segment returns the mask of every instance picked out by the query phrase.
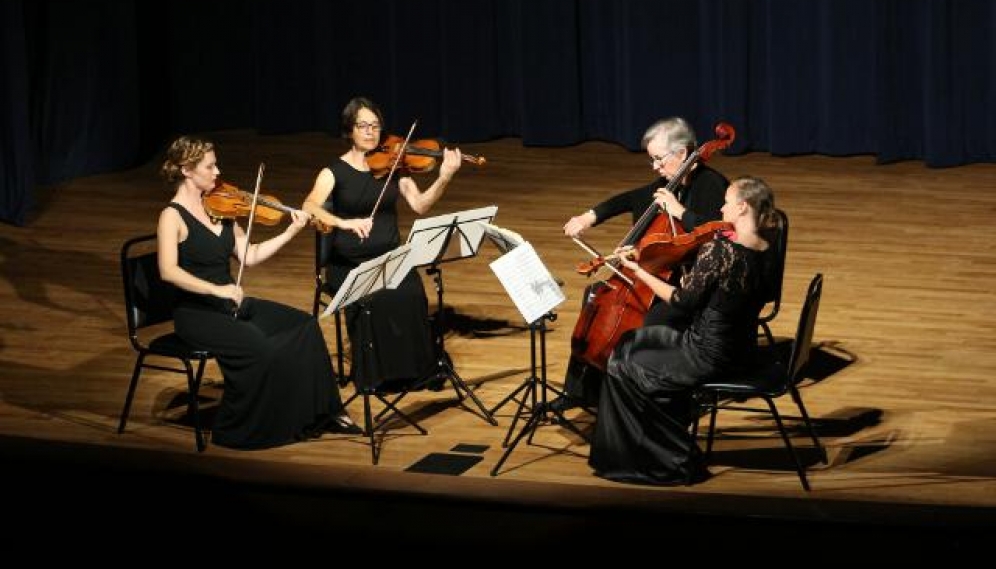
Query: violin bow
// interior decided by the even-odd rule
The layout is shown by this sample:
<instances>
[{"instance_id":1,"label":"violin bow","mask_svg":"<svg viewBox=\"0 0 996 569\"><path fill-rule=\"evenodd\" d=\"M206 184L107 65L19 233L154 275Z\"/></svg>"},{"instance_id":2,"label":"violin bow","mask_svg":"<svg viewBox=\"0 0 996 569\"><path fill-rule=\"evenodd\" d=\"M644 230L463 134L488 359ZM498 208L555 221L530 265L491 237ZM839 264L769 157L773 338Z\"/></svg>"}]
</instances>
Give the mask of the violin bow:
<instances>
[{"instance_id":1,"label":"violin bow","mask_svg":"<svg viewBox=\"0 0 996 569\"><path fill-rule=\"evenodd\" d=\"M572 237L571 239L581 248L595 259L603 258L606 262L602 266L602 268L607 268L613 272L630 285L633 285L633 281L624 274L616 267L609 262L608 261L615 259L615 255L603 256L580 237ZM598 279L604 281L608 279Z\"/></svg>"},{"instance_id":2,"label":"violin bow","mask_svg":"<svg viewBox=\"0 0 996 569\"><path fill-rule=\"evenodd\" d=\"M408 143L417 125L417 118L412 124L408 133L402 144L401 149L399 150L386 179L369 217L372 220L383 198L385 191L403 156Z\"/></svg>"},{"instance_id":3,"label":"violin bow","mask_svg":"<svg viewBox=\"0 0 996 569\"><path fill-rule=\"evenodd\" d=\"M265 168L265 164L261 162L258 169L257 178L253 195L251 207L246 230L246 240L236 282L236 287L240 286L251 241L251 234L256 211L256 207L261 186L261 182ZM236 315L238 310L236 307Z\"/></svg>"}]
</instances>

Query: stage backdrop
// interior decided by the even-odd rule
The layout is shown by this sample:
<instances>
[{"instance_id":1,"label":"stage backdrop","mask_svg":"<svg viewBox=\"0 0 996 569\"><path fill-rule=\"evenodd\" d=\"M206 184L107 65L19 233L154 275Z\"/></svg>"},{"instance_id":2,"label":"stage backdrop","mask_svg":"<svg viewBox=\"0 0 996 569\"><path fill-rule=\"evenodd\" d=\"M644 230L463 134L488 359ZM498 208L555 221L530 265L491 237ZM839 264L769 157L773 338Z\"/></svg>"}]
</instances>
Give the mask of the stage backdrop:
<instances>
[{"instance_id":1,"label":"stage backdrop","mask_svg":"<svg viewBox=\"0 0 996 569\"><path fill-rule=\"evenodd\" d=\"M975 0L441 0L365 2L314 0L3 0L0 4L0 219L19 225L28 222L36 187L80 176L130 167L153 157L173 134L251 127L265 134L337 129L338 111L351 96L364 93L379 102L388 114L388 127L401 133L417 117L420 136L438 136L457 143L518 136L525 145L569 145L598 138L636 150L645 127L658 118L679 114L692 121L702 140L711 138L716 120L734 124L738 137L732 152L765 151L777 154L875 155L880 162L917 158L933 168L994 160L996 148L996 1Z\"/></svg>"}]
</instances>

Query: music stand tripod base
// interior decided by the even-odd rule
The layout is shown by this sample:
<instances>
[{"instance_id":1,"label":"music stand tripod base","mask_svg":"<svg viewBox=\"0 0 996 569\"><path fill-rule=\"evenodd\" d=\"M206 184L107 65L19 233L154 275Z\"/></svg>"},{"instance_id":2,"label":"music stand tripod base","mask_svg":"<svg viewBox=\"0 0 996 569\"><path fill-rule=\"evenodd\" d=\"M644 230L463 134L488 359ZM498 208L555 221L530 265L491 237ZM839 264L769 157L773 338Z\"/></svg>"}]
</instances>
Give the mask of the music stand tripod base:
<instances>
[{"instance_id":1,"label":"music stand tripod base","mask_svg":"<svg viewBox=\"0 0 996 569\"><path fill-rule=\"evenodd\" d=\"M556 320L556 315L549 312L530 325L532 355L531 353L532 373L518 389L495 408L496 409L512 398L516 392L525 390L505 439L506 445L521 415L529 415L523 426L490 472L491 476L496 476L501 467L523 438L528 434L528 443L532 443L534 433L541 424L557 424L566 427L586 442L590 442L587 436L583 434L571 420L566 418L562 412L556 409L552 409L548 403L547 389L557 390L547 385L546 339L546 321ZM535 337L539 335L540 366L537 370L536 346ZM524 412L527 399L532 402L530 409ZM551 415L556 417L555 421L551 419Z\"/></svg>"}]
</instances>

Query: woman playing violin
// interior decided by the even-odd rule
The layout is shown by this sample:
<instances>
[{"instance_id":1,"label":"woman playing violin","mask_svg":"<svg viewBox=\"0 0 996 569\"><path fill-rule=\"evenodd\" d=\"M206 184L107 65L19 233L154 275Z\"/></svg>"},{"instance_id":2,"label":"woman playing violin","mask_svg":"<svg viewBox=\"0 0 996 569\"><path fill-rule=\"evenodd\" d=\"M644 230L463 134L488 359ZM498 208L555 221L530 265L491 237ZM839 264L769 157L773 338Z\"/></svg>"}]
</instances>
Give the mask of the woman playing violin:
<instances>
[{"instance_id":1,"label":"woman playing violin","mask_svg":"<svg viewBox=\"0 0 996 569\"><path fill-rule=\"evenodd\" d=\"M589 462L598 476L618 481L657 484L684 484L687 478L700 479L707 474L689 451L688 428L691 423L690 391L696 384L753 366L757 348L757 315L764 303L770 283L768 244L771 233L778 230L773 193L761 179L746 177L735 180L725 192L722 219L734 225L735 238L720 237L701 246L693 266L676 287L646 271L619 249L621 262L670 306L682 306L693 317L689 327L681 331L665 325L645 326L632 331L619 342L610 359L600 399L598 416Z\"/></svg>"},{"instance_id":2,"label":"woman playing violin","mask_svg":"<svg viewBox=\"0 0 996 569\"><path fill-rule=\"evenodd\" d=\"M257 265L272 256L306 225L309 215L294 211L288 229L269 240L246 247L247 233L233 219L213 220L206 211L201 199L216 187L219 174L213 143L183 136L170 145L160 172L175 193L160 215L157 232L159 269L163 279L175 285L179 292L174 312L175 333L193 346L213 352L225 378L224 391L212 431L212 442L225 447L250 449L271 447L318 435L323 431L357 433L362 432L346 415L335 384L325 341L316 320L309 314L275 302L244 296L242 288L236 285L230 270L230 257L235 256L247 266Z\"/></svg>"},{"instance_id":3,"label":"woman playing violin","mask_svg":"<svg viewBox=\"0 0 996 569\"><path fill-rule=\"evenodd\" d=\"M341 114L341 133L350 145L349 149L318 173L311 191L304 202L303 209L331 227L332 257L326 268L326 280L335 290L341 285L351 269L363 262L388 252L401 244L396 205L400 196L418 215L425 214L442 196L448 184L463 162L460 150L444 150L438 178L423 192L411 177L396 172L386 185L389 176L375 177L368 162L368 155L381 149L384 120L378 105L366 98L358 97L348 102ZM429 327L428 303L418 272L412 271L396 290L385 289L347 307L345 312L352 353L351 377L360 387L373 387L386 380L398 384L423 378L434 369L436 357Z\"/></svg>"},{"instance_id":4,"label":"woman playing violin","mask_svg":"<svg viewBox=\"0 0 996 569\"><path fill-rule=\"evenodd\" d=\"M718 220L728 182L724 176L704 163L697 163L677 186L676 195L664 189L697 144L695 132L683 118L673 117L657 121L647 129L642 139L642 145L649 156L650 166L659 176L649 184L622 192L602 202L586 212L571 218L564 226L564 234L570 237L578 237L587 229L627 212L631 213L634 224L654 201L680 222L685 231L691 231L696 227L710 221ZM552 403L560 411L577 406L596 404L603 373L573 357L569 363L565 381L565 395ZM647 313L644 323L665 323L675 327L687 326L687 317L677 309L666 307L657 302Z\"/></svg>"}]
</instances>

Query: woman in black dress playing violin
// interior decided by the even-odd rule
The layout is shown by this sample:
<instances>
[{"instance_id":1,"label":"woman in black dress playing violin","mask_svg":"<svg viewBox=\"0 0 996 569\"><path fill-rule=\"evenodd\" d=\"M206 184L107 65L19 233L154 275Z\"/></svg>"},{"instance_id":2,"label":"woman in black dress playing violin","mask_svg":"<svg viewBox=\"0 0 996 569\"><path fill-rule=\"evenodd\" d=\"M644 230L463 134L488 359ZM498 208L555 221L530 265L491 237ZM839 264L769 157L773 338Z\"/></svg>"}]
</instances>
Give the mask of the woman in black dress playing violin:
<instances>
[{"instance_id":1,"label":"woman in black dress playing violin","mask_svg":"<svg viewBox=\"0 0 996 569\"><path fill-rule=\"evenodd\" d=\"M350 270L399 246L401 242L396 206L399 196L418 215L426 214L440 198L464 159L459 150L443 150L437 179L423 192L410 176L393 177L387 185L371 171L367 156L381 147L384 119L379 107L368 98L356 97L344 107L341 117L341 132L351 147L318 173L311 191L304 201L303 209L331 228L332 257L326 268L326 280L335 290L343 283ZM350 376L360 388L380 387L384 381L407 388L415 381L425 379L435 368L437 358L429 324L427 299L419 274L412 270L397 289L384 289L346 307L345 312L352 353Z\"/></svg>"},{"instance_id":2,"label":"woman in black dress playing violin","mask_svg":"<svg viewBox=\"0 0 996 569\"><path fill-rule=\"evenodd\" d=\"M770 271L769 241L779 229L771 189L760 178L744 177L733 181L726 192L721 219L732 224L735 231L728 237L719 237L701 246L693 266L677 286L666 283L621 253L621 263L668 305L682 307L693 319L684 331L663 325L645 326L632 331L620 340L609 361L599 405L598 417L589 462L598 476L619 481L652 484L681 484L707 477L687 433L692 420L691 389L699 383L751 368L756 363L757 339L757 315L768 294Z\"/></svg>"},{"instance_id":3,"label":"woman in black dress playing violin","mask_svg":"<svg viewBox=\"0 0 996 569\"><path fill-rule=\"evenodd\" d=\"M243 449L267 448L319 435L324 431L358 434L362 431L346 415L336 387L326 344L316 320L309 314L275 302L245 296L230 274L230 259L234 256L249 267L269 259L307 224L309 215L295 210L287 229L269 240L247 246L248 235L234 219L216 220L207 215L202 198L216 188L219 172L213 143L184 136L171 143L160 172L175 192L158 223L158 262L162 278L176 286L179 293L174 313L175 332L191 345L213 352L224 376L224 391L212 430L212 441L218 445Z\"/></svg>"}]
</instances>

